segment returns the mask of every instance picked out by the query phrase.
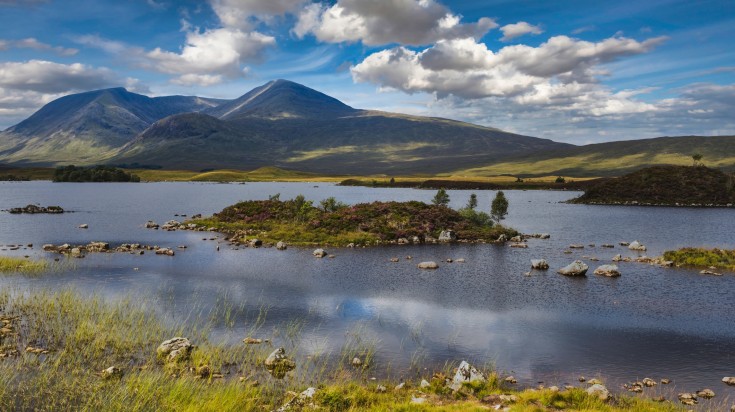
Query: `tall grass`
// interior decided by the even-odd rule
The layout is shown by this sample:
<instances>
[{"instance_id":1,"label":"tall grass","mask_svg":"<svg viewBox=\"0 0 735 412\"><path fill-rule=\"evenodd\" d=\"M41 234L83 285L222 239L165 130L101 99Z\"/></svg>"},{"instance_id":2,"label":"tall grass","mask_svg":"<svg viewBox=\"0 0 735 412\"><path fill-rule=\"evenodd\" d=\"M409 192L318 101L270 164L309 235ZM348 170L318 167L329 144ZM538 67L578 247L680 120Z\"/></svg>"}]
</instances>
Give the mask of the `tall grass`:
<instances>
[{"instance_id":1,"label":"tall grass","mask_svg":"<svg viewBox=\"0 0 735 412\"><path fill-rule=\"evenodd\" d=\"M15 273L38 274L46 270L49 265L47 260L33 260L26 258L11 257L5 256L0 256L0 273Z\"/></svg>"}]
</instances>

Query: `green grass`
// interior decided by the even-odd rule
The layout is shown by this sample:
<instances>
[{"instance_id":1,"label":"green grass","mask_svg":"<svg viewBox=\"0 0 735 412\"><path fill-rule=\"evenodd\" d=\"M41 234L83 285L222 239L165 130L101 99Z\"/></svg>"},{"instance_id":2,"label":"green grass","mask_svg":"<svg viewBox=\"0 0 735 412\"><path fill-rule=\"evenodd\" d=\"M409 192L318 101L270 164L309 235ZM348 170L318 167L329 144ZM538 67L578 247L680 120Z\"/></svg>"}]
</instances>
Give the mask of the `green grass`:
<instances>
[{"instance_id":1,"label":"green grass","mask_svg":"<svg viewBox=\"0 0 735 412\"><path fill-rule=\"evenodd\" d=\"M680 410L673 406L636 398L618 397L608 403L589 397L579 388L556 393L549 390L532 390L518 391L502 386L497 374L486 370L487 383L469 385L455 394L445 387L441 378L433 379L430 388L418 390L417 381L407 380L407 390L393 391L396 381L370 381L365 378L380 371L365 372L330 360L328 356L296 357L297 369L282 380L274 379L263 370L262 361L273 348L266 345L230 345L210 341L208 332L211 325L204 314L188 316L176 322L162 320L153 309L153 302L137 299L111 300L93 296L83 296L71 290L52 292L0 292L0 319L4 326L0 342L0 410L165 411L258 411L275 409L309 386L318 388L313 403L327 411L479 411L488 409L480 401L486 394L515 393L520 400L510 406L513 411L567 410L584 411L616 411L631 410L666 411ZM160 342L174 336L188 336L196 346L189 361L166 365L156 359L156 347ZM206 364L223 377L199 378L191 369ZM123 377L104 379L98 372L114 365L123 370ZM299 340L300 328L291 326L283 329L280 341L287 336ZM411 397L419 395L427 397L426 405L411 404ZM351 342L343 352L357 351L364 342ZM379 394L375 389L378 383L386 386L389 391ZM27 351L29 347L46 351L38 354Z\"/></svg>"},{"instance_id":2,"label":"green grass","mask_svg":"<svg viewBox=\"0 0 735 412\"><path fill-rule=\"evenodd\" d=\"M49 263L45 260L33 260L26 258L0 256L0 273L15 273L34 274L38 274L48 269Z\"/></svg>"},{"instance_id":3,"label":"green grass","mask_svg":"<svg viewBox=\"0 0 735 412\"><path fill-rule=\"evenodd\" d=\"M725 269L735 270L735 250L710 249L696 248L685 248L674 251L667 251L663 254L665 260L673 261L677 265L683 266L706 267L713 267Z\"/></svg>"}]
</instances>

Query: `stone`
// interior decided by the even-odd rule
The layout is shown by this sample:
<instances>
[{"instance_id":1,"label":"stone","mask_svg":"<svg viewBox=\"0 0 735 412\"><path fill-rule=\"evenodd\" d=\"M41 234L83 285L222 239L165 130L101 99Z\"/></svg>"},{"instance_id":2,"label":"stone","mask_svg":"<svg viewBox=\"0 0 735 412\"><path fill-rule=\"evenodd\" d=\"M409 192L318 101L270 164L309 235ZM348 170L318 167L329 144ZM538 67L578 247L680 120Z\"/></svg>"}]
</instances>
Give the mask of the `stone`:
<instances>
[{"instance_id":1,"label":"stone","mask_svg":"<svg viewBox=\"0 0 735 412\"><path fill-rule=\"evenodd\" d=\"M327 256L327 252L323 249L320 248L313 251L312 255L318 258L323 258Z\"/></svg>"},{"instance_id":2,"label":"stone","mask_svg":"<svg viewBox=\"0 0 735 412\"><path fill-rule=\"evenodd\" d=\"M661 384L670 384L671 382L671 380L667 378L663 378L662 380L661 378Z\"/></svg>"},{"instance_id":3,"label":"stone","mask_svg":"<svg viewBox=\"0 0 735 412\"><path fill-rule=\"evenodd\" d=\"M699 273L703 275L719 276L723 276L723 274L709 270L701 270Z\"/></svg>"},{"instance_id":4,"label":"stone","mask_svg":"<svg viewBox=\"0 0 735 412\"><path fill-rule=\"evenodd\" d=\"M504 382L512 384L516 384L517 382L516 378L513 376L509 376L504 379Z\"/></svg>"},{"instance_id":5,"label":"stone","mask_svg":"<svg viewBox=\"0 0 735 412\"><path fill-rule=\"evenodd\" d=\"M507 236L505 234L501 234L496 241L497 242L506 242L507 240Z\"/></svg>"},{"instance_id":6,"label":"stone","mask_svg":"<svg viewBox=\"0 0 735 412\"><path fill-rule=\"evenodd\" d=\"M623 258L621 254L616 254L612 259L613 262L618 262L623 261Z\"/></svg>"},{"instance_id":7,"label":"stone","mask_svg":"<svg viewBox=\"0 0 735 412\"><path fill-rule=\"evenodd\" d=\"M256 238L254 239L249 240L249 244L251 248L252 247L256 248L261 247L263 243L262 240Z\"/></svg>"},{"instance_id":8,"label":"stone","mask_svg":"<svg viewBox=\"0 0 735 412\"><path fill-rule=\"evenodd\" d=\"M206 365L202 365L197 368L195 372L197 377L203 378L207 378L211 376L212 372L210 366Z\"/></svg>"},{"instance_id":9,"label":"stone","mask_svg":"<svg viewBox=\"0 0 735 412\"><path fill-rule=\"evenodd\" d=\"M173 249L167 248L160 248L155 251L156 256L157 255L162 255L173 256L175 255L175 251Z\"/></svg>"},{"instance_id":10,"label":"stone","mask_svg":"<svg viewBox=\"0 0 735 412\"><path fill-rule=\"evenodd\" d=\"M460 258L455 261L457 263L464 263L467 261L463 258Z\"/></svg>"},{"instance_id":11,"label":"stone","mask_svg":"<svg viewBox=\"0 0 735 412\"><path fill-rule=\"evenodd\" d=\"M594 274L597 275L609 277L618 277L621 275L620 273L617 265L602 265L595 269Z\"/></svg>"},{"instance_id":12,"label":"stone","mask_svg":"<svg viewBox=\"0 0 735 412\"><path fill-rule=\"evenodd\" d=\"M168 362L172 362L185 361L190 359L190 355L193 348L191 343L187 338L181 337L176 337L162 342L157 349L157 354L159 358Z\"/></svg>"},{"instance_id":13,"label":"stone","mask_svg":"<svg viewBox=\"0 0 735 412\"><path fill-rule=\"evenodd\" d=\"M643 386L650 387L656 386L657 384L657 382L652 379L648 378L644 378L642 381ZM663 384L663 379L662 382Z\"/></svg>"},{"instance_id":14,"label":"stone","mask_svg":"<svg viewBox=\"0 0 735 412\"><path fill-rule=\"evenodd\" d=\"M88 227L88 224L81 224L77 227L80 229L88 229L89 225Z\"/></svg>"},{"instance_id":15,"label":"stone","mask_svg":"<svg viewBox=\"0 0 735 412\"><path fill-rule=\"evenodd\" d=\"M423 397L416 397L412 396L411 400L411 404L422 404L426 403L427 399Z\"/></svg>"},{"instance_id":16,"label":"stone","mask_svg":"<svg viewBox=\"0 0 735 412\"><path fill-rule=\"evenodd\" d=\"M243 338L243 342L248 345L259 344L263 343L262 339L252 338L253 337L248 337L244 339Z\"/></svg>"},{"instance_id":17,"label":"stone","mask_svg":"<svg viewBox=\"0 0 735 412\"><path fill-rule=\"evenodd\" d=\"M580 244L571 244L570 246L569 244L569 249L583 249L584 247L584 245Z\"/></svg>"},{"instance_id":18,"label":"stone","mask_svg":"<svg viewBox=\"0 0 735 412\"><path fill-rule=\"evenodd\" d=\"M579 260L577 260L565 267L558 270L557 273L567 276L585 276L587 271L590 268L586 264Z\"/></svg>"},{"instance_id":19,"label":"stone","mask_svg":"<svg viewBox=\"0 0 735 412\"><path fill-rule=\"evenodd\" d=\"M295 362L287 357L285 353L285 349L281 347L275 350L268 356L264 362L266 369L275 377L279 379L285 377L286 373L294 369L296 366Z\"/></svg>"},{"instance_id":20,"label":"stone","mask_svg":"<svg viewBox=\"0 0 735 412\"><path fill-rule=\"evenodd\" d=\"M474 367L467 362L462 360L451 382L450 388L454 391L460 390L464 383L481 382L485 382L486 380L485 376Z\"/></svg>"},{"instance_id":21,"label":"stone","mask_svg":"<svg viewBox=\"0 0 735 412\"><path fill-rule=\"evenodd\" d=\"M722 380L722 382L726 384L731 386L735 386L735 377L724 377Z\"/></svg>"},{"instance_id":22,"label":"stone","mask_svg":"<svg viewBox=\"0 0 735 412\"><path fill-rule=\"evenodd\" d=\"M456 233L452 230L442 230L438 238L439 242L455 242L457 239Z\"/></svg>"},{"instance_id":23,"label":"stone","mask_svg":"<svg viewBox=\"0 0 735 412\"><path fill-rule=\"evenodd\" d=\"M628 249L636 251L645 251L647 250L646 246L645 246L638 241L636 239L635 241L631 243L628 245Z\"/></svg>"},{"instance_id":24,"label":"stone","mask_svg":"<svg viewBox=\"0 0 735 412\"><path fill-rule=\"evenodd\" d=\"M528 245L525 243L513 243L509 246L512 248L528 248Z\"/></svg>"},{"instance_id":25,"label":"stone","mask_svg":"<svg viewBox=\"0 0 735 412\"><path fill-rule=\"evenodd\" d=\"M123 372L120 368L113 366L103 370L100 374L103 379L121 378L123 376Z\"/></svg>"},{"instance_id":26,"label":"stone","mask_svg":"<svg viewBox=\"0 0 735 412\"><path fill-rule=\"evenodd\" d=\"M288 402L274 412L284 412L293 410L297 411L302 410L308 406L309 406L310 402L314 397L316 395L317 389L313 387L310 387L305 390L299 394L295 396ZM315 405L311 405L312 408Z\"/></svg>"},{"instance_id":27,"label":"stone","mask_svg":"<svg viewBox=\"0 0 735 412\"><path fill-rule=\"evenodd\" d=\"M708 399L714 398L715 397L715 393L713 390L709 389L702 389L704 390L697 391L696 394L699 398Z\"/></svg>"},{"instance_id":28,"label":"stone","mask_svg":"<svg viewBox=\"0 0 735 412\"><path fill-rule=\"evenodd\" d=\"M390 259L390 263L391 262L395 263L400 261L400 259L396 257L394 257Z\"/></svg>"},{"instance_id":29,"label":"stone","mask_svg":"<svg viewBox=\"0 0 735 412\"><path fill-rule=\"evenodd\" d=\"M515 237L511 237L510 240L512 242L521 242L523 241L521 236L513 236Z\"/></svg>"},{"instance_id":30,"label":"stone","mask_svg":"<svg viewBox=\"0 0 735 412\"><path fill-rule=\"evenodd\" d=\"M381 385L377 385L375 391L378 393L383 393L387 392L387 388L385 386Z\"/></svg>"},{"instance_id":31,"label":"stone","mask_svg":"<svg viewBox=\"0 0 735 412\"><path fill-rule=\"evenodd\" d=\"M435 262L431 261L426 261L428 262L421 262L416 266L420 269L425 269L429 270L438 269L439 265Z\"/></svg>"},{"instance_id":32,"label":"stone","mask_svg":"<svg viewBox=\"0 0 735 412\"><path fill-rule=\"evenodd\" d=\"M696 405L698 402L696 398L696 395L691 393L679 393L677 397L680 402L685 405L690 406Z\"/></svg>"},{"instance_id":33,"label":"stone","mask_svg":"<svg viewBox=\"0 0 735 412\"><path fill-rule=\"evenodd\" d=\"M394 391L399 391L405 388L405 382L402 382L394 387Z\"/></svg>"},{"instance_id":34,"label":"stone","mask_svg":"<svg viewBox=\"0 0 735 412\"><path fill-rule=\"evenodd\" d=\"M400 238L397 240L397 244L402 245L406 245L410 243L410 241L406 238Z\"/></svg>"},{"instance_id":35,"label":"stone","mask_svg":"<svg viewBox=\"0 0 735 412\"><path fill-rule=\"evenodd\" d=\"M590 385L601 384L603 383L599 380L595 378L591 379L586 382Z\"/></svg>"},{"instance_id":36,"label":"stone","mask_svg":"<svg viewBox=\"0 0 735 412\"><path fill-rule=\"evenodd\" d=\"M591 386L586 390L588 395L596 397L604 401L608 400L610 396L609 390L601 384L595 384Z\"/></svg>"},{"instance_id":37,"label":"stone","mask_svg":"<svg viewBox=\"0 0 735 412\"><path fill-rule=\"evenodd\" d=\"M285 250L287 249L287 245L285 242L281 241L279 241L278 243L277 241L276 248L278 250Z\"/></svg>"},{"instance_id":38,"label":"stone","mask_svg":"<svg viewBox=\"0 0 735 412\"><path fill-rule=\"evenodd\" d=\"M363 361L358 357L354 357L351 363L353 367L358 368L362 366L363 365Z\"/></svg>"},{"instance_id":39,"label":"stone","mask_svg":"<svg viewBox=\"0 0 735 412\"><path fill-rule=\"evenodd\" d=\"M430 387L430 383L427 380L423 379L422 380L419 385L421 389L422 388L426 388Z\"/></svg>"},{"instance_id":40,"label":"stone","mask_svg":"<svg viewBox=\"0 0 735 412\"><path fill-rule=\"evenodd\" d=\"M531 262L531 268L533 269L544 270L548 270L549 266L548 262L544 259L532 259Z\"/></svg>"}]
</instances>

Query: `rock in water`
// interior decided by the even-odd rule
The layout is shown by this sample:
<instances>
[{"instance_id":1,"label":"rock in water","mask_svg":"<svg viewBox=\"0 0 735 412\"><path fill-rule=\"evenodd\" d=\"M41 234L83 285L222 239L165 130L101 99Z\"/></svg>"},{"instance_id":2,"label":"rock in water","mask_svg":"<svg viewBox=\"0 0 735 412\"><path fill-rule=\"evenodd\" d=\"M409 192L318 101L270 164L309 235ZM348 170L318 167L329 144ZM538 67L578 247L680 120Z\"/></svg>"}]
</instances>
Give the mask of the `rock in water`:
<instances>
[{"instance_id":1,"label":"rock in water","mask_svg":"<svg viewBox=\"0 0 735 412\"><path fill-rule=\"evenodd\" d=\"M426 262L422 262L417 265L418 268L421 269L438 269L439 267L437 263L432 261L428 261Z\"/></svg>"},{"instance_id":2,"label":"rock in water","mask_svg":"<svg viewBox=\"0 0 735 412\"><path fill-rule=\"evenodd\" d=\"M438 240L441 242L453 242L457 240L457 238L456 233L452 230L445 230L440 233Z\"/></svg>"},{"instance_id":3,"label":"rock in water","mask_svg":"<svg viewBox=\"0 0 735 412\"><path fill-rule=\"evenodd\" d=\"M645 251L647 250L646 246L645 246L638 241L636 239L635 241L629 244L628 247L630 250L641 251Z\"/></svg>"},{"instance_id":4,"label":"rock in water","mask_svg":"<svg viewBox=\"0 0 735 412\"><path fill-rule=\"evenodd\" d=\"M266 359L264 362L266 369L275 377L279 379L285 377L286 373L294 369L296 366L295 362L287 357L285 353L285 349L281 347L272 352Z\"/></svg>"},{"instance_id":5,"label":"rock in water","mask_svg":"<svg viewBox=\"0 0 735 412\"><path fill-rule=\"evenodd\" d=\"M531 262L531 267L532 269L545 270L549 269L549 265L547 261L543 259L532 259Z\"/></svg>"},{"instance_id":6,"label":"rock in water","mask_svg":"<svg viewBox=\"0 0 735 412\"><path fill-rule=\"evenodd\" d=\"M170 362L184 361L189 359L193 346L187 338L180 337L176 337L161 343L157 349L157 354L160 359Z\"/></svg>"},{"instance_id":7,"label":"rock in water","mask_svg":"<svg viewBox=\"0 0 735 412\"><path fill-rule=\"evenodd\" d=\"M585 276L587 271L589 268L586 264L579 260L577 260L569 265L557 271L560 274L568 276Z\"/></svg>"},{"instance_id":8,"label":"rock in water","mask_svg":"<svg viewBox=\"0 0 735 412\"><path fill-rule=\"evenodd\" d=\"M279 241L278 243L277 241L276 248L278 250L285 250L287 249L287 245L285 242L281 241Z\"/></svg>"},{"instance_id":9,"label":"rock in water","mask_svg":"<svg viewBox=\"0 0 735 412\"><path fill-rule=\"evenodd\" d=\"M597 275L609 277L617 277L621 275L620 273L617 265L602 265L595 269L594 274Z\"/></svg>"},{"instance_id":10,"label":"rock in water","mask_svg":"<svg viewBox=\"0 0 735 412\"><path fill-rule=\"evenodd\" d=\"M464 383L481 382L485 382L486 379L484 375L466 361L462 361L457 370L450 386L452 390L456 391L460 389Z\"/></svg>"},{"instance_id":11,"label":"rock in water","mask_svg":"<svg viewBox=\"0 0 735 412\"><path fill-rule=\"evenodd\" d=\"M735 377L724 377L722 380L722 382L726 384L731 386L735 386Z\"/></svg>"},{"instance_id":12,"label":"rock in water","mask_svg":"<svg viewBox=\"0 0 735 412\"><path fill-rule=\"evenodd\" d=\"M591 386L586 390L588 395L597 397L601 400L605 401L610 398L610 394L607 388L601 384L595 384Z\"/></svg>"},{"instance_id":13,"label":"rock in water","mask_svg":"<svg viewBox=\"0 0 735 412\"><path fill-rule=\"evenodd\" d=\"M323 249L317 249L312 252L313 256L320 258L327 256L327 252Z\"/></svg>"}]
</instances>

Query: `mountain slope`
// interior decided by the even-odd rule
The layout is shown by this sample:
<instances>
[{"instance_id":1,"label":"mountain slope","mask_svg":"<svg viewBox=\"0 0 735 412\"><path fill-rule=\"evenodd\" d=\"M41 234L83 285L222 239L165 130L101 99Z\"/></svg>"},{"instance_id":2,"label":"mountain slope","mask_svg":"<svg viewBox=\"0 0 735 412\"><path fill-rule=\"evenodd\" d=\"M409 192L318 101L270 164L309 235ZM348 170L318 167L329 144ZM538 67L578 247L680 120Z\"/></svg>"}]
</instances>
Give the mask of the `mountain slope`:
<instances>
[{"instance_id":1,"label":"mountain slope","mask_svg":"<svg viewBox=\"0 0 735 412\"><path fill-rule=\"evenodd\" d=\"M157 120L177 113L198 111L213 107L222 103L222 101L185 96L174 96L153 98L129 92L123 88L113 88L65 96L46 105L26 120L0 133L0 157L7 161L18 163L42 163L73 162L84 163L101 161L112 155L122 146Z\"/></svg>"},{"instance_id":2,"label":"mountain slope","mask_svg":"<svg viewBox=\"0 0 735 412\"><path fill-rule=\"evenodd\" d=\"M521 176L535 176L558 175L588 177L593 176L615 176L656 165L692 165L692 155L698 153L703 155L703 162L708 166L731 171L735 170L735 136L678 136L626 141L620 141L580 146L572 146L510 158L502 162L488 162L485 166L464 168L454 172L459 175L492 176L504 174L511 174Z\"/></svg>"}]
</instances>

